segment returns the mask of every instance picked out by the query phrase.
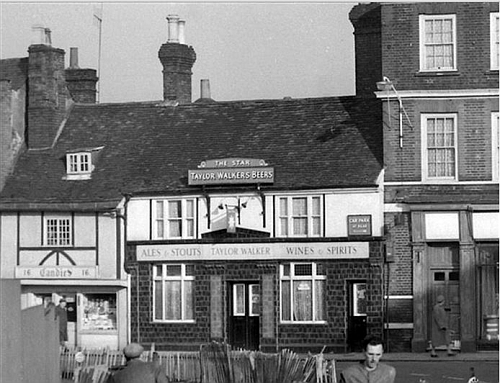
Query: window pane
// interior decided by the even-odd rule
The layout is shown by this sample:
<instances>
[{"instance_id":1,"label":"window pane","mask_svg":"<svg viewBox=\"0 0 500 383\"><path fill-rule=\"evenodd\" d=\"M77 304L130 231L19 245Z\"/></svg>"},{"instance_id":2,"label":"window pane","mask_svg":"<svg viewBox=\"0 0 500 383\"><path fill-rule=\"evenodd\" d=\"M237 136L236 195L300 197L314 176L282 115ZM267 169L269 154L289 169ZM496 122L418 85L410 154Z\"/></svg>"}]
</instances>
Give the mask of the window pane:
<instances>
[{"instance_id":1,"label":"window pane","mask_svg":"<svg viewBox=\"0 0 500 383\"><path fill-rule=\"evenodd\" d=\"M233 289L234 293L234 310L233 315L245 315L245 285L243 284L236 284Z\"/></svg>"},{"instance_id":2,"label":"window pane","mask_svg":"<svg viewBox=\"0 0 500 383\"><path fill-rule=\"evenodd\" d=\"M294 295L293 303L294 307L294 319L298 321L308 321L312 320L312 290L311 281L296 281L293 283L294 289L293 293Z\"/></svg>"},{"instance_id":3,"label":"window pane","mask_svg":"<svg viewBox=\"0 0 500 383\"><path fill-rule=\"evenodd\" d=\"M296 235L307 235L307 217L302 218L298 218L294 217L293 220L293 234Z\"/></svg>"},{"instance_id":4,"label":"window pane","mask_svg":"<svg viewBox=\"0 0 500 383\"><path fill-rule=\"evenodd\" d=\"M286 236L288 235L288 220L285 218L281 218L280 221L280 231L281 235Z\"/></svg>"},{"instance_id":5,"label":"window pane","mask_svg":"<svg viewBox=\"0 0 500 383\"><path fill-rule=\"evenodd\" d=\"M191 219L186 221L186 236L190 237L194 237L194 220Z\"/></svg>"},{"instance_id":6,"label":"window pane","mask_svg":"<svg viewBox=\"0 0 500 383\"><path fill-rule=\"evenodd\" d=\"M284 264L282 267L283 271L283 275L286 276L290 276L290 264Z\"/></svg>"},{"instance_id":7,"label":"window pane","mask_svg":"<svg viewBox=\"0 0 500 383\"><path fill-rule=\"evenodd\" d=\"M160 320L164 319L163 318L163 307L162 286L162 282L160 281L155 281L154 283L155 299L155 319Z\"/></svg>"},{"instance_id":8,"label":"window pane","mask_svg":"<svg viewBox=\"0 0 500 383\"><path fill-rule=\"evenodd\" d=\"M282 284L281 302L282 306L282 320L287 321L291 320L290 299L291 299L290 294L290 282L288 281L283 281Z\"/></svg>"},{"instance_id":9,"label":"window pane","mask_svg":"<svg viewBox=\"0 0 500 383\"><path fill-rule=\"evenodd\" d=\"M292 200L293 204L293 215L296 216L300 216L307 215L307 199L305 198L295 198Z\"/></svg>"},{"instance_id":10,"label":"window pane","mask_svg":"<svg viewBox=\"0 0 500 383\"><path fill-rule=\"evenodd\" d=\"M319 217L315 217L313 218L312 219L312 223L313 235L320 235L321 231L320 232L321 228L320 223L321 222Z\"/></svg>"},{"instance_id":11,"label":"window pane","mask_svg":"<svg viewBox=\"0 0 500 383\"><path fill-rule=\"evenodd\" d=\"M312 214L315 215L320 215L320 198L316 197L313 197L312 200Z\"/></svg>"},{"instance_id":12,"label":"window pane","mask_svg":"<svg viewBox=\"0 0 500 383\"><path fill-rule=\"evenodd\" d=\"M185 275L188 276L194 276L194 265L185 265Z\"/></svg>"},{"instance_id":13,"label":"window pane","mask_svg":"<svg viewBox=\"0 0 500 383\"><path fill-rule=\"evenodd\" d=\"M308 263L310 264L296 264L294 268L294 275L297 276L311 276L312 274L312 264Z\"/></svg>"},{"instance_id":14,"label":"window pane","mask_svg":"<svg viewBox=\"0 0 500 383\"><path fill-rule=\"evenodd\" d=\"M157 219L161 219L164 218L164 202L162 201L157 201L156 204L156 217Z\"/></svg>"},{"instance_id":15,"label":"window pane","mask_svg":"<svg viewBox=\"0 0 500 383\"><path fill-rule=\"evenodd\" d=\"M157 237L159 238L163 238L164 236L164 222L162 220L158 220L156 221L157 229Z\"/></svg>"},{"instance_id":16,"label":"window pane","mask_svg":"<svg viewBox=\"0 0 500 383\"><path fill-rule=\"evenodd\" d=\"M165 299L166 319L171 320L181 320L181 285L180 281L165 281Z\"/></svg>"},{"instance_id":17,"label":"window pane","mask_svg":"<svg viewBox=\"0 0 500 383\"><path fill-rule=\"evenodd\" d=\"M193 281L185 281L184 284L184 318L182 318L186 320L190 320L194 319L193 292Z\"/></svg>"},{"instance_id":18,"label":"window pane","mask_svg":"<svg viewBox=\"0 0 500 383\"><path fill-rule=\"evenodd\" d=\"M186 217L189 218L193 218L194 216L194 201L192 200L187 200L186 203Z\"/></svg>"},{"instance_id":19,"label":"window pane","mask_svg":"<svg viewBox=\"0 0 500 383\"><path fill-rule=\"evenodd\" d=\"M288 215L288 211L287 200L286 198L280 198L280 215L282 216L286 216Z\"/></svg>"},{"instance_id":20,"label":"window pane","mask_svg":"<svg viewBox=\"0 0 500 383\"><path fill-rule=\"evenodd\" d=\"M181 201L170 201L168 202L169 210L169 218L180 218L181 216Z\"/></svg>"},{"instance_id":21,"label":"window pane","mask_svg":"<svg viewBox=\"0 0 500 383\"><path fill-rule=\"evenodd\" d=\"M180 265L166 265L167 273L166 275L170 277L171 276L181 276L182 266Z\"/></svg>"},{"instance_id":22,"label":"window pane","mask_svg":"<svg viewBox=\"0 0 500 383\"><path fill-rule=\"evenodd\" d=\"M316 304L315 320L325 320L324 313L324 280L320 280L315 282L315 306Z\"/></svg>"},{"instance_id":23,"label":"window pane","mask_svg":"<svg viewBox=\"0 0 500 383\"><path fill-rule=\"evenodd\" d=\"M172 237L180 237L181 235L181 221L171 221L170 219L169 224L169 236Z\"/></svg>"},{"instance_id":24,"label":"window pane","mask_svg":"<svg viewBox=\"0 0 500 383\"><path fill-rule=\"evenodd\" d=\"M250 315L259 315L260 313L260 285L256 284L254 285L250 285Z\"/></svg>"}]
</instances>

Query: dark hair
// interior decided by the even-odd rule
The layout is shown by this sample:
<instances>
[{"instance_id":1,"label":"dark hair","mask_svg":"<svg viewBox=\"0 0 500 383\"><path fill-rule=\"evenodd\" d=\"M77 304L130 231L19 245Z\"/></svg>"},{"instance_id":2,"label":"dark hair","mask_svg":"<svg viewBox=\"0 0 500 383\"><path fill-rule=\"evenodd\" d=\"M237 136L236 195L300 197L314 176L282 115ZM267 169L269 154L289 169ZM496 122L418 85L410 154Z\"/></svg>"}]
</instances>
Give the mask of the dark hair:
<instances>
[{"instance_id":1,"label":"dark hair","mask_svg":"<svg viewBox=\"0 0 500 383\"><path fill-rule=\"evenodd\" d=\"M383 349L384 348L384 344L382 339L380 337L371 335L368 335L363 341L363 350L366 350L368 346L369 345L373 346L382 345Z\"/></svg>"}]
</instances>

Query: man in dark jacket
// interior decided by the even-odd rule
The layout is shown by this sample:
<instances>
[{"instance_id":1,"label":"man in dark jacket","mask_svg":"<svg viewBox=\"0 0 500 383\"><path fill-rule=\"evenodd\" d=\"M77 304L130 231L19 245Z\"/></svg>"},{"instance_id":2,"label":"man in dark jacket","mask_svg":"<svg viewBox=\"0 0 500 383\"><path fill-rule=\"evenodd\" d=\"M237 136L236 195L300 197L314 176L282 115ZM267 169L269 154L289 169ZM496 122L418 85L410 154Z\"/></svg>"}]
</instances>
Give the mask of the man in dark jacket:
<instances>
[{"instance_id":1,"label":"man in dark jacket","mask_svg":"<svg viewBox=\"0 0 500 383\"><path fill-rule=\"evenodd\" d=\"M66 306L67 304L65 299L61 299L58 306L56 306L55 315L56 318L59 318L59 338L60 344L65 347L68 341L67 322L68 322L67 317L67 313Z\"/></svg>"},{"instance_id":2,"label":"man in dark jacket","mask_svg":"<svg viewBox=\"0 0 500 383\"><path fill-rule=\"evenodd\" d=\"M131 343L122 350L127 361L126 366L122 369L114 374L108 381L110 383L170 383L163 370L157 363L145 362L139 358L144 350L140 344L136 343Z\"/></svg>"}]
</instances>

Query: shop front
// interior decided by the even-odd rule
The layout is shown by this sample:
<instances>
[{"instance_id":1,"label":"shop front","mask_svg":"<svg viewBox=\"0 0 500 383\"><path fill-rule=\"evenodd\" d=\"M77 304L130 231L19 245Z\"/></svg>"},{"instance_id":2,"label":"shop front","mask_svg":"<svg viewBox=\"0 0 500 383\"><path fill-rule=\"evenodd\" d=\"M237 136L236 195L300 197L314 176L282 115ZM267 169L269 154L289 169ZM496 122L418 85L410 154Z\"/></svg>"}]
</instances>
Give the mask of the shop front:
<instances>
[{"instance_id":1,"label":"shop front","mask_svg":"<svg viewBox=\"0 0 500 383\"><path fill-rule=\"evenodd\" d=\"M125 286L114 286L64 285L57 281L52 284L35 285L23 284L22 289L21 301L23 307L42 305L47 308L52 303L57 306L62 298L66 301L68 341L67 345L88 348L100 348L107 347L111 349L119 349L121 345L126 344L127 339L126 316L127 299Z\"/></svg>"},{"instance_id":2,"label":"shop front","mask_svg":"<svg viewBox=\"0 0 500 383\"><path fill-rule=\"evenodd\" d=\"M382 290L381 275L382 265L381 242L376 240L358 241L333 241L275 242L257 239L253 241L227 243L167 244L145 243L129 245L135 250L139 279L132 278L132 312L131 319L133 339L146 344L154 343L157 349L196 350L202 344L215 340L229 343L234 347L272 352L285 348L301 352L326 350L338 352L359 349L360 334L371 332L382 334Z\"/></svg>"}]
</instances>

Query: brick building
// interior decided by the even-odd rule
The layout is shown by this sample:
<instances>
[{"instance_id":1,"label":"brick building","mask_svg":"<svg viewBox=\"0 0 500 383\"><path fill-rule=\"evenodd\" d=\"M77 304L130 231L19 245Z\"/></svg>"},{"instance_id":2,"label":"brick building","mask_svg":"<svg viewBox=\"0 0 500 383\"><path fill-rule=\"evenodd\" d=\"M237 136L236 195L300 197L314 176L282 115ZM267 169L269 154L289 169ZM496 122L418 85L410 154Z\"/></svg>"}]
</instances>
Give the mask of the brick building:
<instances>
[{"instance_id":1,"label":"brick building","mask_svg":"<svg viewBox=\"0 0 500 383\"><path fill-rule=\"evenodd\" d=\"M29 47L29 57L0 62L8 86L2 96L15 98L22 87L28 96L19 103L27 109L26 140L12 156L13 168L0 194L1 278L20 278L25 307L65 297L74 311L71 343L81 346L120 346L129 339L165 349L192 350L211 340L227 341L235 346L272 351L285 347L305 351L356 349L366 331L383 333L383 217L381 101L374 98L343 97L217 102L210 97L208 83L204 80L200 99L192 103L191 72L197 55L178 31L179 19L169 17L169 39L157 52L163 67L163 101L95 105L95 71L79 69L73 58L64 70L64 51L54 47L46 40ZM25 80L13 84L20 67Z\"/></svg>"},{"instance_id":2,"label":"brick building","mask_svg":"<svg viewBox=\"0 0 500 383\"><path fill-rule=\"evenodd\" d=\"M499 157L498 134L498 46L498 3L392 3L357 5L349 15L355 30L357 95L374 96L383 101L385 216L386 237L390 262L386 270L387 301L385 314L386 336L391 350L408 349L421 352L427 348L431 323L430 314L437 295L445 295L454 347L465 351L498 347L498 206Z\"/></svg>"}]
</instances>

